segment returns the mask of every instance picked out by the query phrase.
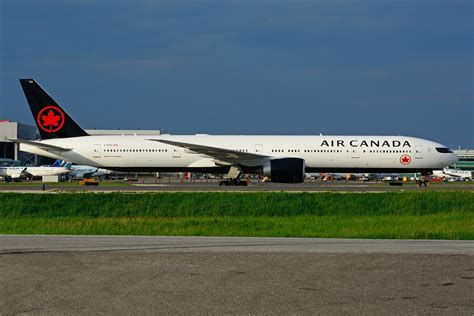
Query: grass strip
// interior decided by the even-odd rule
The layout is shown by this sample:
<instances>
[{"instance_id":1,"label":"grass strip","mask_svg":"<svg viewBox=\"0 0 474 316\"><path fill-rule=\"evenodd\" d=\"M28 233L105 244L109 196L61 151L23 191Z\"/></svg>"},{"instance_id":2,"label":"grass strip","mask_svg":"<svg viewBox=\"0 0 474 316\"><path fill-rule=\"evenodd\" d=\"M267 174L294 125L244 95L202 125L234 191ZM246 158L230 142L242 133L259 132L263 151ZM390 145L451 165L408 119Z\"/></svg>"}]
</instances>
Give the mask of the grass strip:
<instances>
[{"instance_id":1,"label":"grass strip","mask_svg":"<svg viewBox=\"0 0 474 316\"><path fill-rule=\"evenodd\" d=\"M34 194L0 193L0 217L36 216L41 217L88 216L92 217L107 216L153 216L172 217L195 216L259 216L336 215L354 216L369 215L423 215L456 211L474 212L474 194L470 192L410 192L362 193L301 193L267 192L245 193L231 192L178 192L176 193L109 193L105 194L77 193L49 194Z\"/></svg>"},{"instance_id":2,"label":"grass strip","mask_svg":"<svg viewBox=\"0 0 474 316\"><path fill-rule=\"evenodd\" d=\"M473 216L468 217L464 214L439 214L435 215L415 216L406 215L400 216L362 216L354 217L326 216L264 217L206 217L109 217L87 218L82 217L54 218L26 218L0 219L0 232L7 234L63 234L86 235L150 235L173 236L241 236L264 237L310 237L333 238L424 239L446 239L469 240L474 239Z\"/></svg>"},{"instance_id":3,"label":"grass strip","mask_svg":"<svg viewBox=\"0 0 474 316\"><path fill-rule=\"evenodd\" d=\"M474 193L467 192L336 193L211 193L189 193L127 194L121 193L99 194L86 193L72 194L22 194L8 193L0 194L0 233L23 234L78 234L220 236L328 237L352 238L445 239L474 239Z\"/></svg>"}]
</instances>

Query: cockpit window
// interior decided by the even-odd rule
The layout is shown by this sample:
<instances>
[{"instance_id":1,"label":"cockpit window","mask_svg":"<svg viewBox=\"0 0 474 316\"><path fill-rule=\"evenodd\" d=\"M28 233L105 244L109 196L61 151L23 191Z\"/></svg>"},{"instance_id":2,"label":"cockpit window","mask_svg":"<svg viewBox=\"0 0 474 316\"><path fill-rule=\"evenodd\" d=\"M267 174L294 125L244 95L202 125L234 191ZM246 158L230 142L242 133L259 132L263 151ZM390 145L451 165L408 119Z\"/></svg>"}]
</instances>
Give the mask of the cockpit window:
<instances>
[{"instance_id":1,"label":"cockpit window","mask_svg":"<svg viewBox=\"0 0 474 316\"><path fill-rule=\"evenodd\" d=\"M454 152L450 149L449 148L437 147L436 150L441 153L452 153Z\"/></svg>"}]
</instances>

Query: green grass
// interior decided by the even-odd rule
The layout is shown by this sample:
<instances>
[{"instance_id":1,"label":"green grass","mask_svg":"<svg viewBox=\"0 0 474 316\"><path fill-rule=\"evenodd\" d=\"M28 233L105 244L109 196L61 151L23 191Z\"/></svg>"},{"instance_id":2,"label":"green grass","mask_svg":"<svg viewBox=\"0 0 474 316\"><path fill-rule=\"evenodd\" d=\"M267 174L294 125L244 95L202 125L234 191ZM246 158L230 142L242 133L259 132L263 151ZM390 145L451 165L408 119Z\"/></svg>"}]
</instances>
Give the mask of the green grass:
<instances>
[{"instance_id":1,"label":"green grass","mask_svg":"<svg viewBox=\"0 0 474 316\"><path fill-rule=\"evenodd\" d=\"M469 192L337 193L227 193L173 193L127 194L121 193L99 194L90 193L76 194L26 194L6 193L0 194L0 233L33 234L110 234L139 235L228 236L329 237L352 238L375 238L474 239L474 194Z\"/></svg>"}]
</instances>

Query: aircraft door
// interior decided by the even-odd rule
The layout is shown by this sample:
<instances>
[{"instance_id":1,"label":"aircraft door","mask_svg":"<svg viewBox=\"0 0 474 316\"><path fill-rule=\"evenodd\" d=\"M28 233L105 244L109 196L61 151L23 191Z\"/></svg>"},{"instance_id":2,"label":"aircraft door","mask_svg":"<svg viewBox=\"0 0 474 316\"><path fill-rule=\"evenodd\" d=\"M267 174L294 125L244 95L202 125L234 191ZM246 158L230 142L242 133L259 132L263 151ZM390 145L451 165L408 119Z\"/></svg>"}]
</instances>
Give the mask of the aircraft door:
<instances>
[{"instance_id":1,"label":"aircraft door","mask_svg":"<svg viewBox=\"0 0 474 316\"><path fill-rule=\"evenodd\" d=\"M101 146L100 144L97 144L93 145L93 158L101 158Z\"/></svg>"},{"instance_id":2,"label":"aircraft door","mask_svg":"<svg viewBox=\"0 0 474 316\"><path fill-rule=\"evenodd\" d=\"M261 144L256 144L255 147L255 153L259 154L263 154L263 145Z\"/></svg>"},{"instance_id":3,"label":"aircraft door","mask_svg":"<svg viewBox=\"0 0 474 316\"><path fill-rule=\"evenodd\" d=\"M421 145L416 145L415 148L415 158L418 159L422 159L423 157L423 146Z\"/></svg>"},{"instance_id":4,"label":"aircraft door","mask_svg":"<svg viewBox=\"0 0 474 316\"><path fill-rule=\"evenodd\" d=\"M179 147L173 147L172 154L173 158L180 158L181 156L181 148Z\"/></svg>"},{"instance_id":5,"label":"aircraft door","mask_svg":"<svg viewBox=\"0 0 474 316\"><path fill-rule=\"evenodd\" d=\"M358 149L352 149L352 158L359 158L360 156L359 157L359 153Z\"/></svg>"}]
</instances>

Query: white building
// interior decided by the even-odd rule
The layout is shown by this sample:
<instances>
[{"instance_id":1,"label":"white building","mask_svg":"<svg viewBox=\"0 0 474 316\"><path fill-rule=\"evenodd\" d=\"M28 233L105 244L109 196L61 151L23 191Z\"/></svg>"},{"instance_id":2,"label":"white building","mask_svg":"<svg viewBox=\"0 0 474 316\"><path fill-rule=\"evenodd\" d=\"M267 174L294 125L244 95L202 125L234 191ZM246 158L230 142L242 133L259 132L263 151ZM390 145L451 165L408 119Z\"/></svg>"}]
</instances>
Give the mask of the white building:
<instances>
[{"instance_id":1,"label":"white building","mask_svg":"<svg viewBox=\"0 0 474 316\"><path fill-rule=\"evenodd\" d=\"M19 144L10 142L5 139L10 138L18 138L22 139L33 140L37 139L37 128L34 126L6 120L2 120L0 123L0 158L5 158L9 159L18 160L24 163L30 163L32 164L37 162L37 158L33 155L28 153L24 153L19 151Z\"/></svg>"}]
</instances>

